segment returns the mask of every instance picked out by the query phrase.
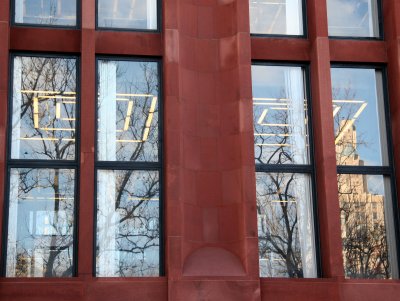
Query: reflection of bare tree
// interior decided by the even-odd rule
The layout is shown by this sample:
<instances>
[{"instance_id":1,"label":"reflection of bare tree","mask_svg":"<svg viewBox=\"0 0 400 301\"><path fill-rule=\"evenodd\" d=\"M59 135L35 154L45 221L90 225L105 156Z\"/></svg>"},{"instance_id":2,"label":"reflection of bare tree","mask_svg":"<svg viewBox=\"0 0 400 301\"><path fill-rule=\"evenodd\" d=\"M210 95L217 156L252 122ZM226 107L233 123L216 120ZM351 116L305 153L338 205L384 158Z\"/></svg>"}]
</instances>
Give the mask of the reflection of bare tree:
<instances>
[{"instance_id":1,"label":"reflection of bare tree","mask_svg":"<svg viewBox=\"0 0 400 301\"><path fill-rule=\"evenodd\" d=\"M294 277L297 278L303 277L303 273L301 251L299 243L299 236L296 197L293 193L293 189L296 189L294 181L295 181L296 174L269 173L264 175L260 173L257 177L257 207L259 218L259 248L260 258L267 258L269 267L268 268L273 275ZM268 274L268 271L263 272Z\"/></svg>"},{"instance_id":2,"label":"reflection of bare tree","mask_svg":"<svg viewBox=\"0 0 400 301\"><path fill-rule=\"evenodd\" d=\"M98 193L97 254L97 271L100 276L155 276L159 274L159 176L158 171L147 171L131 170L111 171L101 170L98 174L99 186L107 185L105 181L113 182L113 187L105 188L106 191ZM130 62L120 61L111 63L117 65L100 73L100 85L107 86L107 80L111 81L116 80L116 100L100 96L98 104L100 123L111 116L104 113L110 101L116 101L116 111L115 116L116 132L105 133L99 134L99 144L108 143L113 140L115 144L115 153L103 153L99 147L99 156L102 160L111 161L148 162L158 162L159 137L158 132L159 83L157 66L156 62ZM106 194L111 195L110 200L112 208L102 203L102 198L108 198ZM113 257L112 261L106 261L105 257ZM116 79L109 71L116 72ZM99 88L103 93L107 93L104 88ZM106 64L101 61L100 68ZM113 122L111 118L107 122Z\"/></svg>"},{"instance_id":3,"label":"reflection of bare tree","mask_svg":"<svg viewBox=\"0 0 400 301\"><path fill-rule=\"evenodd\" d=\"M307 204L310 192L298 193L298 185L307 185L308 178L304 175L280 172L272 173L261 173L257 174L257 204L259 231L259 251L261 276L291 277L296 278L304 277L302 252L300 242L299 228L298 205L301 201ZM295 89L291 92L287 91L296 85L295 79L290 76L289 70L285 70L285 75L290 87L282 87L278 98L259 98L254 101L255 160L257 164L263 165L274 164L282 165L287 164L307 164L307 148L306 144L307 128L307 107L302 94L303 90Z\"/></svg>"},{"instance_id":4,"label":"reflection of bare tree","mask_svg":"<svg viewBox=\"0 0 400 301\"><path fill-rule=\"evenodd\" d=\"M20 137L13 137L18 140L19 152L19 158L34 159L50 159L55 160L74 159L75 149L76 83L76 63L75 59L32 57L22 57L21 62L21 70L13 70L21 75L21 87L14 92L13 133L16 127L20 128ZM14 142L13 148L17 147ZM16 62L21 59L17 57Z\"/></svg>"},{"instance_id":5,"label":"reflection of bare tree","mask_svg":"<svg viewBox=\"0 0 400 301\"><path fill-rule=\"evenodd\" d=\"M117 238L119 249L124 258L119 262L119 272L121 276L138 275L158 275L158 258L146 258L146 254L154 250L152 256L158 256L159 240L159 210L158 206L159 196L159 180L158 173L150 172L142 177L142 181L143 189L137 189L129 191L125 190L128 195L128 200L126 198L121 204L121 199L117 197L117 209L120 213L121 217L119 221L119 232ZM125 172L129 175L133 172ZM137 200L132 202L131 200Z\"/></svg>"},{"instance_id":6,"label":"reflection of bare tree","mask_svg":"<svg viewBox=\"0 0 400 301\"><path fill-rule=\"evenodd\" d=\"M104 71L99 78L100 86L107 86L108 82L116 81L116 91L112 91L116 96L116 100L108 98L103 98L101 94L98 101L99 121L100 131L104 131L104 135L99 135L99 146L108 143L115 143L116 147L115 154L103 154L100 149L100 159L112 161L126 161L135 162L139 161L150 162L154 162L158 161L158 152L159 144L158 125L159 101L158 97L159 85L157 63L153 62L110 62L116 65L115 69ZM115 122L116 128L116 133L109 132L101 127L107 122ZM111 101L116 101L116 113L107 111ZM102 60L100 63L100 68L108 62ZM110 74L113 70L116 74Z\"/></svg>"},{"instance_id":7,"label":"reflection of bare tree","mask_svg":"<svg viewBox=\"0 0 400 301\"><path fill-rule=\"evenodd\" d=\"M381 190L384 185L381 176L376 176L356 174L338 174L338 187L341 217L343 253L346 277L353 278L391 278L386 233L385 218L384 195L370 192L368 185L372 180L378 183ZM356 91L350 80L346 86L333 87L333 105L335 132L336 161L339 166L365 166L364 160L359 155L360 148L375 148L374 141L366 140L362 132L358 131L355 125L369 102L356 99Z\"/></svg>"},{"instance_id":8,"label":"reflection of bare tree","mask_svg":"<svg viewBox=\"0 0 400 301\"><path fill-rule=\"evenodd\" d=\"M159 144L158 133L158 93L159 89L157 65L153 62L142 62L140 65L140 72L141 76L140 80L128 78L121 71L119 75L121 77L125 76L126 80L122 82L121 89L127 93L149 95L146 97L135 98L135 103L129 128L125 131L120 132L117 136L117 140L131 139L139 141L138 143L131 143L129 144L119 143L117 149L117 160L140 161L157 161ZM117 126L124 127L125 118L124 103L117 102L117 109L119 114L117 114ZM150 112L153 102L155 103L154 112ZM150 124L148 128L146 124L150 119ZM157 96L157 100L153 99Z\"/></svg>"},{"instance_id":9,"label":"reflection of bare tree","mask_svg":"<svg viewBox=\"0 0 400 301\"><path fill-rule=\"evenodd\" d=\"M99 200L98 211L98 221L97 230L98 234L97 265L98 273L102 276L157 276L159 271L159 176L157 171L113 171L101 170L98 175L98 179L105 179L108 175L115 179L115 202ZM110 262L106 258L111 256L115 259ZM101 191L98 198L105 197ZM108 184L99 182L98 186Z\"/></svg>"},{"instance_id":10,"label":"reflection of bare tree","mask_svg":"<svg viewBox=\"0 0 400 301\"><path fill-rule=\"evenodd\" d=\"M73 248L74 202L74 174L73 170L45 169L19 169L12 172L18 172L19 179L18 192L19 206L17 236L15 276L22 277L30 276L43 277L61 277L72 276L73 262Z\"/></svg>"},{"instance_id":11,"label":"reflection of bare tree","mask_svg":"<svg viewBox=\"0 0 400 301\"><path fill-rule=\"evenodd\" d=\"M9 220L9 237L8 256L11 261L8 273L12 276L59 277L72 276L73 260L74 191L74 171L69 169L20 168L22 169L11 169L10 184L10 216L14 216L15 220ZM43 57L24 57L16 56L14 60L14 73L11 159L68 160L75 159L76 80L76 59Z\"/></svg>"},{"instance_id":12,"label":"reflection of bare tree","mask_svg":"<svg viewBox=\"0 0 400 301\"><path fill-rule=\"evenodd\" d=\"M345 267L346 276L350 278L391 278L389 263L384 214L384 199L383 195L372 194L368 192L367 185L367 177L362 175L356 175L342 174L338 176L338 184L342 226L342 238Z\"/></svg>"},{"instance_id":13,"label":"reflection of bare tree","mask_svg":"<svg viewBox=\"0 0 400 301\"><path fill-rule=\"evenodd\" d=\"M287 125L290 123L289 116L287 109L287 103L285 97L285 91L281 91L281 97L276 100L276 104L281 104L278 107L256 106L254 110L254 120L256 121L254 129L255 133L255 159L257 164L291 164L295 163L293 159L292 152L290 146L290 126ZM268 123L268 127L264 125Z\"/></svg>"}]
</instances>

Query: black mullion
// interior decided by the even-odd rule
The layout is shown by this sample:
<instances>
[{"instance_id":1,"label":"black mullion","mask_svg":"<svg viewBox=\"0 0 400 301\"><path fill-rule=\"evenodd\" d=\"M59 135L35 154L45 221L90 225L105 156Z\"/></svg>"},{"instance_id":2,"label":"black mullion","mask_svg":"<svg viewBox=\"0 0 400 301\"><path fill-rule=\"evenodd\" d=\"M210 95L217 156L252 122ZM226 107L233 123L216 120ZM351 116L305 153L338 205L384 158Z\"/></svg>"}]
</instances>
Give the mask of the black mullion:
<instances>
[{"instance_id":1,"label":"black mullion","mask_svg":"<svg viewBox=\"0 0 400 301\"><path fill-rule=\"evenodd\" d=\"M369 175L367 174L376 175L387 175L392 176L393 172L392 168L387 166L337 166L337 173L340 174L360 174Z\"/></svg>"},{"instance_id":2,"label":"black mullion","mask_svg":"<svg viewBox=\"0 0 400 301\"><path fill-rule=\"evenodd\" d=\"M9 218L9 202L10 180L10 168L7 167L5 172L6 176L4 195L3 216L3 234L1 244L2 242L2 249L1 268L1 272L0 276L5 277L6 277L6 271L8 252L7 253L8 245L8 228L9 222L8 224Z\"/></svg>"},{"instance_id":3,"label":"black mullion","mask_svg":"<svg viewBox=\"0 0 400 301\"><path fill-rule=\"evenodd\" d=\"M59 160L53 161L48 160L50 161L37 160L39 161L31 160L9 160L7 166L13 168L65 168L75 168L79 166L78 162L72 161L63 161Z\"/></svg>"},{"instance_id":4,"label":"black mullion","mask_svg":"<svg viewBox=\"0 0 400 301\"><path fill-rule=\"evenodd\" d=\"M307 104L307 109L308 117L307 115L308 137L308 141L311 172L310 173L312 199L311 200L313 224L314 228L314 245L315 251L316 269L317 277L319 278L323 276L321 249L320 228L319 218L318 201L316 171L314 140L313 106L311 93L312 87L310 67L309 64L303 67L305 72L304 76L305 96L308 99Z\"/></svg>"},{"instance_id":5,"label":"black mullion","mask_svg":"<svg viewBox=\"0 0 400 301\"><path fill-rule=\"evenodd\" d=\"M166 220L164 216L166 211L164 211L165 206L164 205L165 198L164 197L164 169L164 147L164 105L163 98L164 100L163 85L163 68L161 59L156 62L158 62L158 95L159 99L158 112L159 110L158 119L158 158L159 170L158 168L159 176L159 276L165 276L165 244ZM161 0L157 0L160 8L160 13L158 10L158 29L161 30Z\"/></svg>"},{"instance_id":6,"label":"black mullion","mask_svg":"<svg viewBox=\"0 0 400 301\"><path fill-rule=\"evenodd\" d=\"M156 170L161 169L162 165L158 162L138 162L110 161L99 161L95 163L95 168L98 169L121 170Z\"/></svg>"},{"instance_id":7,"label":"black mullion","mask_svg":"<svg viewBox=\"0 0 400 301\"><path fill-rule=\"evenodd\" d=\"M271 165L263 164L265 165L260 164L256 164L256 172L264 172L285 173L313 173L313 166L311 165L293 165L275 164Z\"/></svg>"},{"instance_id":8,"label":"black mullion","mask_svg":"<svg viewBox=\"0 0 400 301\"><path fill-rule=\"evenodd\" d=\"M387 66L381 68L382 77L384 108L385 117L386 133L386 137L388 148L387 150L389 159L389 163L391 170L390 178L391 188L393 219L396 244L397 267L398 277L400 273L400 246L399 242L400 236L400 215L398 199L398 190L396 184L396 174L394 150L393 146L392 127L390 115L390 102L388 81ZM380 18L380 30L382 30L383 35L383 25L382 18ZM378 9L382 10L382 2Z\"/></svg>"}]
</instances>

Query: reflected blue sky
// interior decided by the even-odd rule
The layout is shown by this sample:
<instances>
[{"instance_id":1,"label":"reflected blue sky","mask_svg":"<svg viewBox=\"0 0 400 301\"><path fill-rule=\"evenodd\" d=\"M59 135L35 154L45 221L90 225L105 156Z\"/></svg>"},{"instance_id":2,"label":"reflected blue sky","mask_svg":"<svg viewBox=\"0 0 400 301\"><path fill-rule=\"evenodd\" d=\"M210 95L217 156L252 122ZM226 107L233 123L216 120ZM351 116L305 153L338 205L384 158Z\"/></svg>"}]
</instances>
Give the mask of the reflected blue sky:
<instances>
[{"instance_id":1,"label":"reflected blue sky","mask_svg":"<svg viewBox=\"0 0 400 301\"><path fill-rule=\"evenodd\" d=\"M383 99L378 98L378 93L377 86L382 88L382 83L380 73L372 69L338 68L332 68L331 72L332 80L332 93L334 104L340 107L338 113L334 116L335 124L335 134L337 135L340 120L352 119L356 115L360 108L361 103L335 103L338 100L353 100L366 102L366 106L355 120L354 124L357 134L357 147L356 152L364 162L365 165L387 165L386 137L384 124L384 108Z\"/></svg>"}]
</instances>

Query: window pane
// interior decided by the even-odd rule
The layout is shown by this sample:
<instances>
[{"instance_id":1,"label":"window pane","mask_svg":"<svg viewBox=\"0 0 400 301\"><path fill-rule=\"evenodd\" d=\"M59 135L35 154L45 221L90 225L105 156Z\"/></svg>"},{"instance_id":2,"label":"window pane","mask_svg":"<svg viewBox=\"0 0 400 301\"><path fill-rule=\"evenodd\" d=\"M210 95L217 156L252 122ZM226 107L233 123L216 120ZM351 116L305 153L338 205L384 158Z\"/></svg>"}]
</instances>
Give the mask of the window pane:
<instances>
[{"instance_id":1,"label":"window pane","mask_svg":"<svg viewBox=\"0 0 400 301\"><path fill-rule=\"evenodd\" d=\"M253 100L253 110L255 138L254 137L255 149L255 159L256 163L267 164L309 164L309 158L307 102L305 95L304 82L304 73L301 67L269 66L252 66Z\"/></svg>"},{"instance_id":2,"label":"window pane","mask_svg":"<svg viewBox=\"0 0 400 301\"><path fill-rule=\"evenodd\" d=\"M98 160L105 161L158 161L159 136L158 131L159 95L158 63L152 62L116 61L100 60L98 64L98 134Z\"/></svg>"},{"instance_id":3,"label":"window pane","mask_svg":"<svg viewBox=\"0 0 400 301\"><path fill-rule=\"evenodd\" d=\"M335 133L336 157L338 165L374 166L388 165L388 158L383 97L382 73L373 69L332 68L331 72L332 78L333 112Z\"/></svg>"},{"instance_id":4,"label":"window pane","mask_svg":"<svg viewBox=\"0 0 400 301\"><path fill-rule=\"evenodd\" d=\"M76 60L67 58L31 57L24 57L16 56L13 62L13 87L12 110L12 135L11 158L16 159L66 160L75 160L76 100Z\"/></svg>"},{"instance_id":5,"label":"window pane","mask_svg":"<svg viewBox=\"0 0 400 301\"><path fill-rule=\"evenodd\" d=\"M47 25L66 26L76 26L76 0L40 0L42 1L34 0L15 0L15 23L17 23Z\"/></svg>"},{"instance_id":6,"label":"window pane","mask_svg":"<svg viewBox=\"0 0 400 301\"><path fill-rule=\"evenodd\" d=\"M378 8L377 0L327 0L328 20L328 30L330 36L367 37L379 37Z\"/></svg>"},{"instance_id":7,"label":"window pane","mask_svg":"<svg viewBox=\"0 0 400 301\"><path fill-rule=\"evenodd\" d=\"M260 275L264 277L290 277L294 278L311 277L316 277L316 260L314 240L313 213L312 206L310 176L303 174L275 173L259 173L256 174L259 248L260 264Z\"/></svg>"},{"instance_id":8,"label":"window pane","mask_svg":"<svg viewBox=\"0 0 400 301\"><path fill-rule=\"evenodd\" d=\"M71 169L11 169L10 173L9 200L8 232L6 277L69 277L73 276L74 260L73 248L74 242L73 238L74 228L74 208L75 172Z\"/></svg>"},{"instance_id":9,"label":"window pane","mask_svg":"<svg viewBox=\"0 0 400 301\"><path fill-rule=\"evenodd\" d=\"M96 272L97 276L110 277L155 276L159 276L159 241L160 237L159 220L159 173L155 171L127 171L99 170L97 174L97 241Z\"/></svg>"},{"instance_id":10,"label":"window pane","mask_svg":"<svg viewBox=\"0 0 400 301\"><path fill-rule=\"evenodd\" d=\"M134 29L148 29L153 30L157 29L157 0L143 0L139 1L133 0L98 0L98 27Z\"/></svg>"},{"instance_id":11,"label":"window pane","mask_svg":"<svg viewBox=\"0 0 400 301\"><path fill-rule=\"evenodd\" d=\"M303 35L303 15L302 0L250 0L250 29L251 33L258 34L292 35Z\"/></svg>"},{"instance_id":12,"label":"window pane","mask_svg":"<svg viewBox=\"0 0 400 301\"><path fill-rule=\"evenodd\" d=\"M396 250L395 251L396 242L393 223L390 178L379 175L340 174L338 177L338 185L341 215L342 238L345 272L346 278L380 278L385 279L398 277L397 273Z\"/></svg>"}]
</instances>

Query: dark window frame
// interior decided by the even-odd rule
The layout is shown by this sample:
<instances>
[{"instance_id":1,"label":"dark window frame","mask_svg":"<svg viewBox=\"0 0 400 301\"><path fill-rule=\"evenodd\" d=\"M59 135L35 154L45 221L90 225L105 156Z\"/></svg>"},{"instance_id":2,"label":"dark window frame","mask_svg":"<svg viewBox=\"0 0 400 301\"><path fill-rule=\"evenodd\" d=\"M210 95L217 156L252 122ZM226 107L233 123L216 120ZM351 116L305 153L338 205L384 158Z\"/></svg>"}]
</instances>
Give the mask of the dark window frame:
<instances>
[{"instance_id":1,"label":"dark window frame","mask_svg":"<svg viewBox=\"0 0 400 301\"><path fill-rule=\"evenodd\" d=\"M71 277L62 277L66 279L77 277L78 267L78 249L79 239L78 234L79 210L80 198L79 200L80 182L80 150L81 108L81 62L80 57L76 55L52 53L10 52L9 59L9 90L7 120L8 129L12 123L13 93L13 87L14 59L19 56L23 57L56 58L61 58L74 59L76 63L76 119L75 128L76 132L75 141L75 160L59 160L11 159L12 135L12 131L7 131L7 146L6 150L7 154L5 187L4 194L4 208L3 231L4 235L2 241L2 251L3 257L0 263L1 264L0 275L5 277L6 275L8 240L9 207L10 177L11 169L31 168L34 169L70 169L75 171L74 186L74 221L73 228L73 265ZM29 279L35 280L38 277L23 277L22 279L30 281ZM44 279L53 279L44 277Z\"/></svg>"},{"instance_id":2,"label":"dark window frame","mask_svg":"<svg viewBox=\"0 0 400 301\"><path fill-rule=\"evenodd\" d=\"M321 248L319 223L317 186L316 175L316 168L314 144L314 135L313 133L314 129L312 115L311 83L310 66L303 62L293 62L289 63L285 62L256 61L252 60L252 66L264 66L301 67L303 71L304 85L304 93L307 98L308 135L309 151L309 164L265 164L255 163L255 173L281 173L304 174L308 175L310 177L311 191L310 197L312 202L313 223L315 252L316 268L317 273L315 278L319 278L323 276L321 256ZM253 122L253 132L254 130L254 120ZM278 279L281 277L272 277Z\"/></svg>"},{"instance_id":3,"label":"dark window frame","mask_svg":"<svg viewBox=\"0 0 400 301\"><path fill-rule=\"evenodd\" d=\"M57 29L66 29L77 30L81 29L82 13L81 5L81 1L86 1L84 0L75 0L76 2L76 24L71 26L65 25L51 25L47 24L25 23L19 23L15 22L15 1L17 0L11 0L10 9L10 20L11 26L20 27L40 28Z\"/></svg>"},{"instance_id":4,"label":"dark window frame","mask_svg":"<svg viewBox=\"0 0 400 301\"><path fill-rule=\"evenodd\" d=\"M384 117L385 131L382 133L386 135L387 144L388 165L374 166L337 165L336 164L337 174L344 174L379 175L389 177L390 185L391 187L390 192L391 204L393 210L392 215L394 227L394 234L396 243L397 269L400 274L400 245L399 241L400 237L400 217L399 206L397 200L396 173L394 159L394 155L391 120L390 113L390 100L388 83L387 66L383 64L348 63L331 63L330 69L338 68L366 69L371 70L380 71L382 76L382 87L383 97L382 101ZM377 95L377 101L380 101L379 97ZM376 81L374 85L378 84Z\"/></svg>"},{"instance_id":5,"label":"dark window frame","mask_svg":"<svg viewBox=\"0 0 400 301\"><path fill-rule=\"evenodd\" d=\"M114 27L100 26L98 20L99 22L99 0L95 0L95 30L98 31L108 31L127 32L131 32L152 33L160 33L163 31L161 30L162 24L162 0L157 0L157 17L156 15L157 23L157 28L155 29L146 29L134 28Z\"/></svg>"},{"instance_id":6,"label":"dark window frame","mask_svg":"<svg viewBox=\"0 0 400 301\"><path fill-rule=\"evenodd\" d=\"M99 77L98 68L100 60L122 61L131 62L152 62L157 63L158 79L159 83L158 96L160 100L158 103L158 139L159 143L158 152L158 162L109 161L99 161L97 152L98 148L98 111L97 107L98 103L98 97L95 101L95 120L96 120L94 137L95 141L94 180L94 206L93 245L93 268L92 272L94 277L105 279L110 277L101 277L96 275L97 231L97 209L98 205L97 196L97 179L99 170L119 170L142 171L157 171L159 175L159 222L160 228L159 235L159 275L156 277L161 277L165 276L165 227L164 216L165 212L164 207L164 166L163 143L164 130L163 123L164 120L163 115L164 110L163 91L162 59L157 57L125 56L103 55L97 55L96 58L95 72L96 76L95 95L98 95L99 81ZM153 279L154 277L142 276L123 277L129 279L135 278L146 279L146 278Z\"/></svg>"}]
</instances>

